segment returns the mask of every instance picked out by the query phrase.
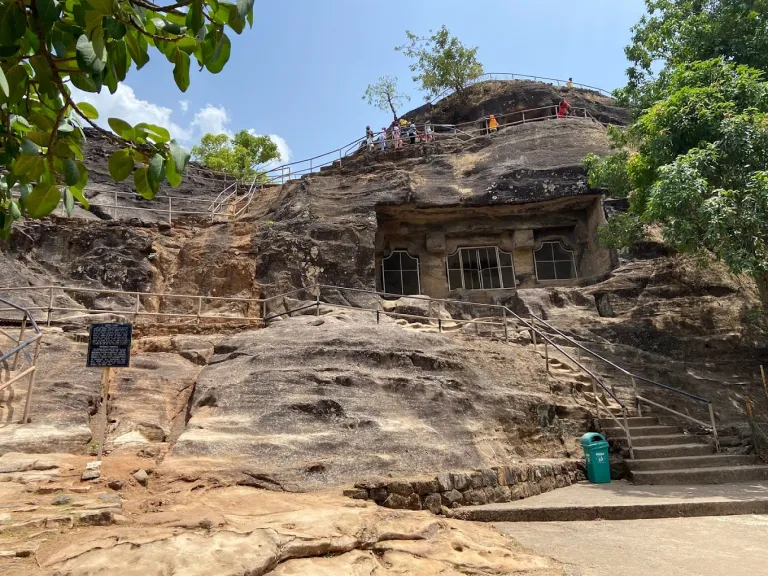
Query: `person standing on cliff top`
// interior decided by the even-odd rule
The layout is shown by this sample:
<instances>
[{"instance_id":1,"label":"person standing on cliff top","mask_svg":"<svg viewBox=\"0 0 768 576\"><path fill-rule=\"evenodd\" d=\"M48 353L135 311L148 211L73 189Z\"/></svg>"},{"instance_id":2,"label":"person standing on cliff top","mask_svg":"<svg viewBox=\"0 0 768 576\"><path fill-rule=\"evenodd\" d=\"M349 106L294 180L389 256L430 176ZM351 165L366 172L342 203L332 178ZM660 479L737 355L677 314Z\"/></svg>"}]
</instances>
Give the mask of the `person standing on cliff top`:
<instances>
[{"instance_id":1,"label":"person standing on cliff top","mask_svg":"<svg viewBox=\"0 0 768 576\"><path fill-rule=\"evenodd\" d=\"M416 144L417 132L417 131L416 127L414 123L411 123L409 128L408 131L409 141L411 145Z\"/></svg>"},{"instance_id":2,"label":"person standing on cliff top","mask_svg":"<svg viewBox=\"0 0 768 576\"><path fill-rule=\"evenodd\" d=\"M557 114L558 119L563 119L569 114L570 104L566 100L562 100L560 104L558 109Z\"/></svg>"},{"instance_id":3,"label":"person standing on cliff top","mask_svg":"<svg viewBox=\"0 0 768 576\"><path fill-rule=\"evenodd\" d=\"M373 144L374 134L370 127L371 126L366 126L366 142L369 150L373 150Z\"/></svg>"},{"instance_id":4,"label":"person standing on cliff top","mask_svg":"<svg viewBox=\"0 0 768 576\"><path fill-rule=\"evenodd\" d=\"M568 81L566 84L566 86L568 89L572 89L573 87L573 78L571 77L569 77Z\"/></svg>"},{"instance_id":5,"label":"person standing on cliff top","mask_svg":"<svg viewBox=\"0 0 768 576\"><path fill-rule=\"evenodd\" d=\"M402 147L401 129L400 128L399 123L395 123L392 129L393 136L394 140L394 148L397 149Z\"/></svg>"},{"instance_id":6,"label":"person standing on cliff top","mask_svg":"<svg viewBox=\"0 0 768 576\"><path fill-rule=\"evenodd\" d=\"M493 114L489 115L488 125L488 129L489 133L492 133L497 132L499 126L498 122Z\"/></svg>"},{"instance_id":7,"label":"person standing on cliff top","mask_svg":"<svg viewBox=\"0 0 768 576\"><path fill-rule=\"evenodd\" d=\"M387 133L386 128L382 128L380 133L379 136L379 141L381 145L381 151L384 152L386 151L386 139Z\"/></svg>"}]
</instances>

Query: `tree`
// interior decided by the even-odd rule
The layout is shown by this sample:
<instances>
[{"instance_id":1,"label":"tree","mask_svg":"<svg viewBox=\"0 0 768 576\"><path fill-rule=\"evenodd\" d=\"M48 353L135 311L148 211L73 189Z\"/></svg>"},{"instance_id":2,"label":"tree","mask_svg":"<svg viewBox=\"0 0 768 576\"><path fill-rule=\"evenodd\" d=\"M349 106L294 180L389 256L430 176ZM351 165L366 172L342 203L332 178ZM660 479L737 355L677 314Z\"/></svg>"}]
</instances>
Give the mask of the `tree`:
<instances>
[{"instance_id":1,"label":"tree","mask_svg":"<svg viewBox=\"0 0 768 576\"><path fill-rule=\"evenodd\" d=\"M209 133L203 136L200 144L192 148L192 155L210 169L230 174L240 181L251 180L258 175L258 166L272 160L279 160L280 156L277 146L269 136L255 136L244 129L231 137L225 134L213 134Z\"/></svg>"},{"instance_id":2,"label":"tree","mask_svg":"<svg viewBox=\"0 0 768 576\"><path fill-rule=\"evenodd\" d=\"M382 111L391 110L395 120L399 119L396 108L401 106L404 100L410 100L409 96L399 92L397 88L397 77L389 76L384 76L379 78L377 84L369 84L363 96L363 100L367 100L369 105L373 105Z\"/></svg>"},{"instance_id":3,"label":"tree","mask_svg":"<svg viewBox=\"0 0 768 576\"><path fill-rule=\"evenodd\" d=\"M724 57L730 62L768 71L768 0L646 0L647 13L633 29L632 43L624 50L632 65L628 70L628 86L619 94L631 103L642 105L641 99L653 101L653 94L648 95L646 88L654 88L652 67L659 62L672 67L688 62Z\"/></svg>"},{"instance_id":4,"label":"tree","mask_svg":"<svg viewBox=\"0 0 768 576\"><path fill-rule=\"evenodd\" d=\"M460 98L465 99L465 89L469 82L483 74L483 68L476 56L478 48L467 48L455 37L450 35L449 30L443 25L441 29L427 38L422 38L406 30L408 42L394 49L401 51L408 57L416 61L409 66L411 72L417 72L413 80L421 83L422 89L431 97L438 96L444 89L453 89L459 94Z\"/></svg>"},{"instance_id":5,"label":"tree","mask_svg":"<svg viewBox=\"0 0 768 576\"><path fill-rule=\"evenodd\" d=\"M162 7L149 0L4 0L0 7L0 119L0 235L8 235L13 221L26 215L39 219L54 210L63 197L67 212L71 214L76 200L87 209L88 203L83 193L89 175L83 161L84 123L103 132L122 147L109 158L109 172L115 180L123 180L132 174L135 188L144 197L153 198L163 180L178 187L190 155L161 127L143 123L133 126L117 117L107 119L112 133L97 126L98 111L90 104L74 102L70 86L95 94L106 87L113 94L132 68L140 69L150 60L150 46L173 64L173 77L180 90L186 91L190 83L189 70L191 58L214 75L222 70L230 56L230 41L225 32L227 27L239 34L253 19L253 0L237 0L236 4L211 0L182 0Z\"/></svg>"},{"instance_id":6,"label":"tree","mask_svg":"<svg viewBox=\"0 0 768 576\"><path fill-rule=\"evenodd\" d=\"M661 225L664 241L684 252L708 251L726 263L734 273L750 273L757 282L764 310L768 310L768 83L760 70L718 59L682 64L668 68L663 85L655 87L657 102L645 110L626 131L612 130L612 138L619 152L608 158L587 157L590 186L609 190L612 195L630 198L629 212L610 221L602 236L609 244L624 245L643 235L643 228L651 224Z\"/></svg>"}]
</instances>

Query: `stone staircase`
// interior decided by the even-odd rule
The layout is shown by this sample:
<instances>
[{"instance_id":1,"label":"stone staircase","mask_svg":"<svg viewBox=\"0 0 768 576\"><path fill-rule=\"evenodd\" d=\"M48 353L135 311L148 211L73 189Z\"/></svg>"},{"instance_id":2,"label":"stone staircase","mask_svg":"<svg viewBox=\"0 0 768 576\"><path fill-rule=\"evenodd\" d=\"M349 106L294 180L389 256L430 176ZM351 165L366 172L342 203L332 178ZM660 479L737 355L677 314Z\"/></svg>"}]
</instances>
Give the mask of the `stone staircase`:
<instances>
[{"instance_id":1,"label":"stone staircase","mask_svg":"<svg viewBox=\"0 0 768 576\"><path fill-rule=\"evenodd\" d=\"M611 418L600 420L601 428L612 443L620 445L624 449L625 461L634 483L648 485L713 484L762 481L768 480L768 466L759 464L754 456L717 453L709 438L686 433L678 426L663 425L657 417L646 416L628 418L633 443L634 459L630 459L627 442L623 432Z\"/></svg>"}]
</instances>

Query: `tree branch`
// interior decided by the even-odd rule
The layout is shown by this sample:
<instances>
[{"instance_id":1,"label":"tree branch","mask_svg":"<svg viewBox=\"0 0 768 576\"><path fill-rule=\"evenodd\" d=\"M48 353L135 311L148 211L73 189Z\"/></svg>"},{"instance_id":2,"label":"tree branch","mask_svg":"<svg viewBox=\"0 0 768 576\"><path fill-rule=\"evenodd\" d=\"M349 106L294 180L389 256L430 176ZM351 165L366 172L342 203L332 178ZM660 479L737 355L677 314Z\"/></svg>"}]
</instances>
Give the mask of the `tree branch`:
<instances>
[{"instance_id":1,"label":"tree branch","mask_svg":"<svg viewBox=\"0 0 768 576\"><path fill-rule=\"evenodd\" d=\"M128 3L138 6L143 7L156 12L174 12L178 14L184 14L180 12L176 12L177 8L185 7L193 3L194 0L183 0L175 4L164 6L159 6L146 0L128 0Z\"/></svg>"}]
</instances>

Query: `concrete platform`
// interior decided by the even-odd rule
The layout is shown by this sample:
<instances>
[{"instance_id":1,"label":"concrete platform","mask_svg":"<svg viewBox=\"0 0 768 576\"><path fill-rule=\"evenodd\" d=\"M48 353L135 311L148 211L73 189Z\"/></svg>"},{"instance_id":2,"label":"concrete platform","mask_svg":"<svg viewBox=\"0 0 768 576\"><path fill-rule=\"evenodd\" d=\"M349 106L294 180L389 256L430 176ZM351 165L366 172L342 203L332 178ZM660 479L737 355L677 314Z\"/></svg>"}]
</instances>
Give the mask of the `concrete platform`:
<instances>
[{"instance_id":1,"label":"concrete platform","mask_svg":"<svg viewBox=\"0 0 768 576\"><path fill-rule=\"evenodd\" d=\"M768 514L768 482L708 485L640 486L622 481L605 484L580 483L526 499L513 502L464 507L455 510L455 517L464 520L491 522L536 522L602 520L621 520L757 514Z\"/></svg>"},{"instance_id":2,"label":"concrete platform","mask_svg":"<svg viewBox=\"0 0 768 576\"><path fill-rule=\"evenodd\" d=\"M592 522L498 523L495 527L538 553L552 557L564 563L566 576L758 576L768 573L768 515L743 515L741 516L632 520L612 522Z\"/></svg>"}]
</instances>

